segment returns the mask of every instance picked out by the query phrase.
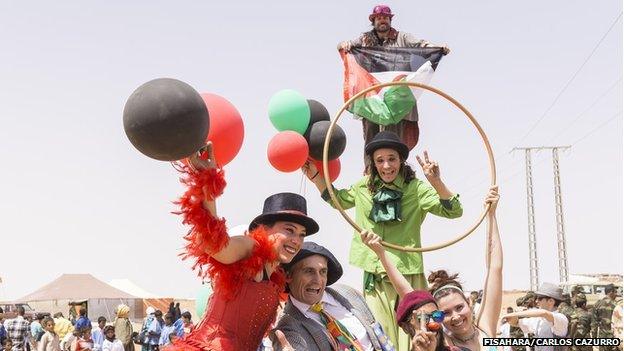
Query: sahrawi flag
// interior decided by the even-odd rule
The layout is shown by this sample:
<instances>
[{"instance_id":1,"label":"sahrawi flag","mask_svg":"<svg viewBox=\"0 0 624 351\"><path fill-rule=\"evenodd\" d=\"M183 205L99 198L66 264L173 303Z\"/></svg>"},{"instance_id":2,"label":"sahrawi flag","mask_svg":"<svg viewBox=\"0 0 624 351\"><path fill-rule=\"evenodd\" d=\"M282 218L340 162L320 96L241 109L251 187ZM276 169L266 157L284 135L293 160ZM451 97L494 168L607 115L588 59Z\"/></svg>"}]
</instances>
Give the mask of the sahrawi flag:
<instances>
[{"instance_id":1,"label":"sahrawi flag","mask_svg":"<svg viewBox=\"0 0 624 351\"><path fill-rule=\"evenodd\" d=\"M381 47L352 48L348 53L341 52L345 68L344 87L344 102L348 101L351 97L365 89L377 84L395 81L407 81L427 84L431 79L437 66L443 55L443 48L437 47L411 48ZM348 107L348 111L358 116L363 117L377 124L383 125L396 124L409 114L416 105L416 99L422 94L422 89L413 89L408 86L400 86L396 85L370 91L361 98L357 99Z\"/></svg>"}]
</instances>

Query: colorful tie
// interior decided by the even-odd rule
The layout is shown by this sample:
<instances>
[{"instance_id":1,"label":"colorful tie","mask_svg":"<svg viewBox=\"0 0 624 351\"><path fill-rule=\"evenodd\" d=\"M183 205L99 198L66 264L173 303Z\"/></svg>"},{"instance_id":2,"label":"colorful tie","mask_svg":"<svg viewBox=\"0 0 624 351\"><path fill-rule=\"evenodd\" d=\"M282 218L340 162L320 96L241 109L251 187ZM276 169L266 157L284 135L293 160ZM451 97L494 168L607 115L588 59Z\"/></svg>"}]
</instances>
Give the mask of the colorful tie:
<instances>
[{"instance_id":1,"label":"colorful tie","mask_svg":"<svg viewBox=\"0 0 624 351\"><path fill-rule=\"evenodd\" d=\"M363 348L357 339L349 332L345 326L326 312L323 308L320 302L311 306L310 309L314 312L319 314L322 322L326 327L331 336L335 339L339 346L339 350L358 351L363 351Z\"/></svg>"}]
</instances>

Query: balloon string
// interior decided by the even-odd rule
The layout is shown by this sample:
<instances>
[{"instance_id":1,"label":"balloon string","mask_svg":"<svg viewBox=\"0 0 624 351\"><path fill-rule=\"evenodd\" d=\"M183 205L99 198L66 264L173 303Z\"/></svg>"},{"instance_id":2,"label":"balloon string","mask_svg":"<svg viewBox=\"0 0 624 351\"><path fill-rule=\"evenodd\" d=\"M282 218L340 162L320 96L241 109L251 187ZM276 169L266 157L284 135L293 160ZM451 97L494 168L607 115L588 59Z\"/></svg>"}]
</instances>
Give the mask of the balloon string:
<instances>
[{"instance_id":1,"label":"balloon string","mask_svg":"<svg viewBox=\"0 0 624 351\"><path fill-rule=\"evenodd\" d=\"M300 181L299 192L299 194L303 196L304 198L306 195L306 185L307 185L305 181L304 180L305 174L302 173Z\"/></svg>"}]
</instances>

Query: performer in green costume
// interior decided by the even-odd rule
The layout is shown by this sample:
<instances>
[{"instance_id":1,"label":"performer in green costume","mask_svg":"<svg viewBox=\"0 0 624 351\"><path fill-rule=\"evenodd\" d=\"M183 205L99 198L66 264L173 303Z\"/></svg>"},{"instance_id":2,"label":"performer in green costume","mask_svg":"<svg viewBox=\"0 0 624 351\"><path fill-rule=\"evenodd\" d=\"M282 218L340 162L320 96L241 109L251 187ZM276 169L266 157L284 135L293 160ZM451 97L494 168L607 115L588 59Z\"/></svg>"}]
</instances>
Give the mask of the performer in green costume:
<instances>
[{"instance_id":1,"label":"performer in green costume","mask_svg":"<svg viewBox=\"0 0 624 351\"><path fill-rule=\"evenodd\" d=\"M406 162L409 152L408 148L394 132L381 131L365 146L365 152L371 159L367 171L367 175L347 189L334 189L335 193L343 209L355 208L355 221L362 229L371 231L380 236L383 241L405 247L421 248L420 227L428 213L447 218L456 218L461 216L463 211L458 196L449 190L442 180L438 163L430 159L426 151L422 157L416 157L429 184L415 177L415 173ZM353 236L350 252L350 263L364 270L364 293L367 303L398 351L409 351L410 339L398 326L395 320L394 311L398 296L377 256L361 241L360 234L356 232ZM422 257L422 253L410 253L388 248L387 254L392 262L410 283L414 289L427 289ZM312 181L322 194L323 199L333 206L323 178L311 161L302 168L307 177Z\"/></svg>"}]
</instances>

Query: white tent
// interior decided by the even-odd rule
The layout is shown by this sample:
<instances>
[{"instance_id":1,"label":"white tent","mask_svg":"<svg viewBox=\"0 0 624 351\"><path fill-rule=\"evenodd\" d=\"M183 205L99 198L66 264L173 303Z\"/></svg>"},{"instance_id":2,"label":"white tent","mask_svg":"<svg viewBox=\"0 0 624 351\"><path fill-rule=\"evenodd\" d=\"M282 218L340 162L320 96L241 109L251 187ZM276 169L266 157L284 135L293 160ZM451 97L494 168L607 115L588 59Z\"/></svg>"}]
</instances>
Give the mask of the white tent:
<instances>
[{"instance_id":1,"label":"white tent","mask_svg":"<svg viewBox=\"0 0 624 351\"><path fill-rule=\"evenodd\" d=\"M108 284L114 287L131 295L143 298L159 298L160 296L147 291L130 280L128 279L113 279L108 282Z\"/></svg>"},{"instance_id":2,"label":"white tent","mask_svg":"<svg viewBox=\"0 0 624 351\"><path fill-rule=\"evenodd\" d=\"M150 306L165 313L168 312L169 304L175 300L171 297L164 297L147 291L130 280L125 278L121 278L119 279L112 279L108 284L128 294L139 297L142 301L142 306L140 309L142 315L144 315L146 308Z\"/></svg>"}]
</instances>

